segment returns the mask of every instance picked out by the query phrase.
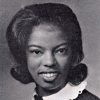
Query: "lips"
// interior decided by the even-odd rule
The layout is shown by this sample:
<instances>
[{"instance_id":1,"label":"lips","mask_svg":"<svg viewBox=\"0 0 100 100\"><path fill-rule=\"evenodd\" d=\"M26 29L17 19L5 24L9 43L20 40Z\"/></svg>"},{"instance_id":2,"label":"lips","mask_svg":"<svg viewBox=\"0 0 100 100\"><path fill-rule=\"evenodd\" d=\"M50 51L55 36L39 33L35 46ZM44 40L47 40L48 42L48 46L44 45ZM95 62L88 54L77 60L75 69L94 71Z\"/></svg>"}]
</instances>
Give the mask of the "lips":
<instances>
[{"instance_id":1,"label":"lips","mask_svg":"<svg viewBox=\"0 0 100 100\"><path fill-rule=\"evenodd\" d=\"M39 76L43 78L45 81L50 81L48 82L53 81L58 77L59 73L57 72L43 72L39 73Z\"/></svg>"}]
</instances>

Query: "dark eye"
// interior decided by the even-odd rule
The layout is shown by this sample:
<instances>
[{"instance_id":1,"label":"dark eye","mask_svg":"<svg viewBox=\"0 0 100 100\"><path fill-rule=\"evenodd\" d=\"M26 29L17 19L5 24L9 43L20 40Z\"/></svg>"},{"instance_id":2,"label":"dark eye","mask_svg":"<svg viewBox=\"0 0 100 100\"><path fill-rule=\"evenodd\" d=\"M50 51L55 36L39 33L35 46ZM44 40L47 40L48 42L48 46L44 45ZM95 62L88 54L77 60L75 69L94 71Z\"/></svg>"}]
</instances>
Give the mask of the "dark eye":
<instances>
[{"instance_id":1,"label":"dark eye","mask_svg":"<svg viewBox=\"0 0 100 100\"><path fill-rule=\"evenodd\" d=\"M35 55L39 55L43 53L39 50L30 50L30 54L31 53Z\"/></svg>"},{"instance_id":2,"label":"dark eye","mask_svg":"<svg viewBox=\"0 0 100 100\"><path fill-rule=\"evenodd\" d=\"M65 49L67 48L61 48L57 50L56 53L59 54L65 54L67 50Z\"/></svg>"}]
</instances>

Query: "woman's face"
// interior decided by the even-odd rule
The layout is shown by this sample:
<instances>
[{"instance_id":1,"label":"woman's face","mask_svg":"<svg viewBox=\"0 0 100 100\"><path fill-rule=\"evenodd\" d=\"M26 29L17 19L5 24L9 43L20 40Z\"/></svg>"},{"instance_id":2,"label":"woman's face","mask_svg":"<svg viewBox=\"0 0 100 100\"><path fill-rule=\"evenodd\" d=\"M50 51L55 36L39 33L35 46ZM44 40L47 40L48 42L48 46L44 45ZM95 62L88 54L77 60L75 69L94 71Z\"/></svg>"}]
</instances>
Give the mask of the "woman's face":
<instances>
[{"instance_id":1,"label":"woman's face","mask_svg":"<svg viewBox=\"0 0 100 100\"><path fill-rule=\"evenodd\" d=\"M70 65L69 57L70 59L71 51L69 47L68 46L67 41L67 37L60 29L55 26L46 24L42 24L38 26L37 26L33 29L32 34L30 36L28 43L28 48L26 52L27 52L27 62L29 71L37 85L38 86L41 88L48 90L60 89L61 88L65 85L69 70L70 66L69 63Z\"/></svg>"}]
</instances>

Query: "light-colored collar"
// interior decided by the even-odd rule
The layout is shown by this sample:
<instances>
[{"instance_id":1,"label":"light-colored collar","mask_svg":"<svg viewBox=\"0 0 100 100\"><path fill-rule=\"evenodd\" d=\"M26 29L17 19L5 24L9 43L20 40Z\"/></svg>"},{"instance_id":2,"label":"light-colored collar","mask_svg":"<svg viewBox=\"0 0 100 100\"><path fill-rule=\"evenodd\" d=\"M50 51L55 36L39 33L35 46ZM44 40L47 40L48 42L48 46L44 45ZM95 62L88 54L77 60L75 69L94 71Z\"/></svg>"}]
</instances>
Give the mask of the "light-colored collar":
<instances>
[{"instance_id":1,"label":"light-colored collar","mask_svg":"<svg viewBox=\"0 0 100 100\"><path fill-rule=\"evenodd\" d=\"M81 94L84 89L86 88L87 83L88 82L84 81L82 82L78 85L77 86L73 85L72 85L69 83L67 83L65 87L58 92L52 95L43 97L43 100L72 100L77 98L79 94Z\"/></svg>"}]
</instances>

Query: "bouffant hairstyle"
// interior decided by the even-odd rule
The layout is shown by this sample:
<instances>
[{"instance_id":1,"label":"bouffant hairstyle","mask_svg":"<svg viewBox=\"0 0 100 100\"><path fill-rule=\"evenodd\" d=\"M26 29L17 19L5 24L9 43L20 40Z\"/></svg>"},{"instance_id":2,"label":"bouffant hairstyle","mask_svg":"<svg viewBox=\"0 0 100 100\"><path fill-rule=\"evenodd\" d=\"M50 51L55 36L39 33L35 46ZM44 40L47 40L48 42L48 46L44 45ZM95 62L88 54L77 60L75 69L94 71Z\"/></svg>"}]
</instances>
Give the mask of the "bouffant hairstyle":
<instances>
[{"instance_id":1,"label":"bouffant hairstyle","mask_svg":"<svg viewBox=\"0 0 100 100\"><path fill-rule=\"evenodd\" d=\"M29 37L32 32L32 29L37 26L44 23L48 23L56 26L60 28L66 34L68 38L67 40L70 47L72 51L71 62L72 62L74 66L71 70L68 77L70 82L75 85L79 84L81 82L86 78L87 74L87 68L85 64L80 63L84 57L82 45L82 41L81 30L79 23L76 16L72 10L67 5L56 3L45 3L43 4L35 4L27 6L23 8L19 11L17 13L12 19L12 20L8 26L6 34L6 36L9 48L17 64L15 67L11 68L11 75L17 80L18 80L23 83L26 84L34 81L28 70L27 65L26 52L27 44Z\"/></svg>"}]
</instances>

